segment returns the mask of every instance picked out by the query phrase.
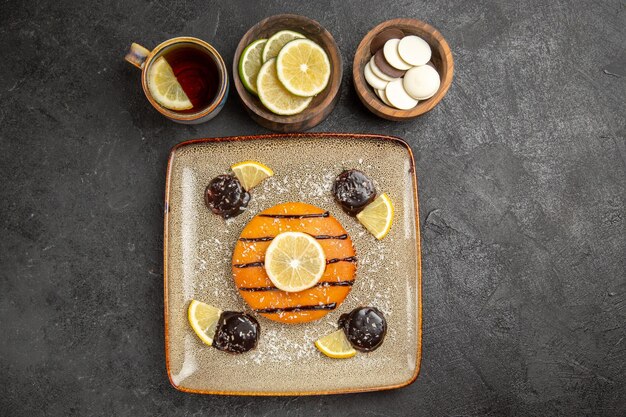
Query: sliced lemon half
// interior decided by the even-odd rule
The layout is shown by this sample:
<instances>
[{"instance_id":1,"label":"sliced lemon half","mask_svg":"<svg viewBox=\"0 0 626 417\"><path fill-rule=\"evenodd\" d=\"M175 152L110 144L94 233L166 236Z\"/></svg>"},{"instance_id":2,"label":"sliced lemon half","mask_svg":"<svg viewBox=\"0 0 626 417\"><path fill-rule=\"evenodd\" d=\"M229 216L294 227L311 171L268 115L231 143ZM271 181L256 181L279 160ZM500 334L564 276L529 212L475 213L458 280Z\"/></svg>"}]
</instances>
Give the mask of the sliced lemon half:
<instances>
[{"instance_id":1,"label":"sliced lemon half","mask_svg":"<svg viewBox=\"0 0 626 417\"><path fill-rule=\"evenodd\" d=\"M274 173L271 168L257 161L248 160L234 164L231 169L235 175L239 180L246 191L251 189L260 183L265 179L274 175Z\"/></svg>"},{"instance_id":2,"label":"sliced lemon half","mask_svg":"<svg viewBox=\"0 0 626 417\"><path fill-rule=\"evenodd\" d=\"M188 309L188 319L192 328L198 337L207 345L211 346L213 342L213 338L215 334L219 318L222 313L220 309L196 300L192 300Z\"/></svg>"},{"instance_id":3,"label":"sliced lemon half","mask_svg":"<svg viewBox=\"0 0 626 417\"><path fill-rule=\"evenodd\" d=\"M323 337L315 341L315 345L318 350L328 357L341 359L346 358L350 358L356 355L357 351L350 344L343 330L340 329Z\"/></svg>"},{"instance_id":4,"label":"sliced lemon half","mask_svg":"<svg viewBox=\"0 0 626 417\"><path fill-rule=\"evenodd\" d=\"M279 52L277 58L277 74L278 78L288 91L296 95L304 97L311 97L321 92L327 85L330 79L331 69L329 58L324 50L314 42L308 39L296 39L286 44Z\"/></svg>"},{"instance_id":5,"label":"sliced lemon half","mask_svg":"<svg viewBox=\"0 0 626 417\"><path fill-rule=\"evenodd\" d=\"M177 79L169 63L161 56L151 65L148 74L148 88L153 98L162 106L168 109L177 111L190 109L194 106L184 91Z\"/></svg>"},{"instance_id":6,"label":"sliced lemon half","mask_svg":"<svg viewBox=\"0 0 626 417\"><path fill-rule=\"evenodd\" d=\"M283 30L276 33L270 37L264 47L262 54L262 60L264 63L271 59L276 57L285 44L295 39L305 38L305 36L297 32L289 30Z\"/></svg>"},{"instance_id":7,"label":"sliced lemon half","mask_svg":"<svg viewBox=\"0 0 626 417\"><path fill-rule=\"evenodd\" d=\"M267 109L276 114L281 115L293 115L301 112L312 102L312 97L303 97L297 96L289 92L282 84L279 80L276 73L276 60L274 57L262 65L257 78L257 91L260 100Z\"/></svg>"},{"instance_id":8,"label":"sliced lemon half","mask_svg":"<svg viewBox=\"0 0 626 417\"><path fill-rule=\"evenodd\" d=\"M394 214L394 208L392 202L386 193L384 193L378 197L371 203L364 208L361 212L356 215L357 218L362 225L379 240L384 238L387 235L391 228Z\"/></svg>"},{"instance_id":9,"label":"sliced lemon half","mask_svg":"<svg viewBox=\"0 0 626 417\"><path fill-rule=\"evenodd\" d=\"M267 274L274 285L281 290L289 292L298 292L312 287L317 284L325 271L326 261L323 249L316 239L309 235L301 232L285 232L276 236L266 250L264 263Z\"/></svg>"}]
</instances>

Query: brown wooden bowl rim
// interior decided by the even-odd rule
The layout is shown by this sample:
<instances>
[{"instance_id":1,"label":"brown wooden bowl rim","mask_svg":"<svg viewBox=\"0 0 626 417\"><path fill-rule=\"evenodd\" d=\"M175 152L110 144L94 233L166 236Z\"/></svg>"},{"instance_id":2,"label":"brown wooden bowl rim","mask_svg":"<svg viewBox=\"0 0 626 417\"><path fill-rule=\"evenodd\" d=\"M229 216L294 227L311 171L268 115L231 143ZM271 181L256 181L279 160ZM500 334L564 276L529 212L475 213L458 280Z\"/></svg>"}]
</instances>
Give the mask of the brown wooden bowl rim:
<instances>
[{"instance_id":1,"label":"brown wooden bowl rim","mask_svg":"<svg viewBox=\"0 0 626 417\"><path fill-rule=\"evenodd\" d=\"M449 45L443 36L436 28L421 20L410 18L398 18L381 22L369 31L363 38L359 44L353 60L353 78L355 90L365 106L376 115L385 115L395 120L408 120L421 115L431 110L443 99L451 85L454 73L454 64L452 54ZM359 62L363 55L360 51L369 52L369 45L374 36L384 29L399 25L415 26L431 34L437 41L437 49L442 51L441 55L442 66L446 68L446 73L436 94L427 100L420 101L415 108L408 110L400 110L384 105L364 80Z\"/></svg>"},{"instance_id":2,"label":"brown wooden bowl rim","mask_svg":"<svg viewBox=\"0 0 626 417\"><path fill-rule=\"evenodd\" d=\"M343 71L343 63L340 49L331 33L317 21L302 15L292 14L278 14L266 18L260 21L249 29L241 38L236 49L233 59L233 80L238 94L245 107L252 111L261 118L278 124L287 125L295 124L305 122L322 113L324 109L332 104L334 99L339 92L341 86ZM331 76L327 89L326 96L317 105L307 108L299 114L287 116L276 115L265 108L262 104L258 104L253 101L257 98L247 91L240 79L238 66L240 57L247 44L244 44L244 40L248 35L257 31L269 22L276 20L289 18L304 21L317 27L320 29L320 34L328 37L330 42L329 45L320 45L329 53L329 57L332 66L338 67L337 76L333 77L334 72L331 67Z\"/></svg>"}]
</instances>

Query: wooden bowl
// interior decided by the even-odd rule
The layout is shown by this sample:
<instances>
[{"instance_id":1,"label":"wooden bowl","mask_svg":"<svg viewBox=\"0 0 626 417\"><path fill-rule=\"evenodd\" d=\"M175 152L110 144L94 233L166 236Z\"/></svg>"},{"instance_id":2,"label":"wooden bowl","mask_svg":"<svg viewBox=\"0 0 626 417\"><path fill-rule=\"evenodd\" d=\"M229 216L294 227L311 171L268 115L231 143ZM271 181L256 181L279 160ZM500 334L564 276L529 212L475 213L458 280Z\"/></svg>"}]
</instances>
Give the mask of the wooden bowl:
<instances>
[{"instance_id":1,"label":"wooden bowl","mask_svg":"<svg viewBox=\"0 0 626 417\"><path fill-rule=\"evenodd\" d=\"M415 118L429 111L439 103L448 91L453 78L454 66L450 47L439 31L426 23L416 19L401 18L386 21L381 23L368 32L359 45L354 58L353 67L353 76L356 92L363 104L373 113L385 119L395 121L403 121ZM367 83L364 77L364 68L368 63L372 55L370 51L370 43L377 34L388 28L396 28L402 30L407 35L416 35L428 42L432 51L431 61L439 73L441 80L440 88L433 97L419 102L417 106L409 110L401 110L385 105L376 95L374 91Z\"/></svg>"},{"instance_id":2,"label":"wooden bowl","mask_svg":"<svg viewBox=\"0 0 626 417\"><path fill-rule=\"evenodd\" d=\"M233 59L233 78L235 86L240 98L249 114L258 124L268 129L281 132L290 132L308 130L321 122L328 116L335 106L339 97L338 93L341 84L343 67L341 54L332 35L316 21L303 16L290 14L282 14L269 17L261 21L247 31L239 43ZM293 30L300 33L315 42L324 49L328 56L331 64L331 76L327 87L313 99L309 106L301 113L289 116L283 116L277 115L267 110L258 98L246 90L239 77L238 66L241 54L247 45L257 39L268 38L277 32L286 29Z\"/></svg>"}]
</instances>

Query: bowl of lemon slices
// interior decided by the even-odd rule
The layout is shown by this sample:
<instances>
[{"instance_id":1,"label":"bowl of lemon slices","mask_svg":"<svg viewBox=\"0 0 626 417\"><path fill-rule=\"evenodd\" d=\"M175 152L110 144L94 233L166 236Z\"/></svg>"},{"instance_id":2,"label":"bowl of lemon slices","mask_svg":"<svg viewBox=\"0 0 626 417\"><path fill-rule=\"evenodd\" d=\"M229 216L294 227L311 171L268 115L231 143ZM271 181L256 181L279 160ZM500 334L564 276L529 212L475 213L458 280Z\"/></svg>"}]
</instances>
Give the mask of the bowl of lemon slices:
<instances>
[{"instance_id":1,"label":"bowl of lemon slices","mask_svg":"<svg viewBox=\"0 0 626 417\"><path fill-rule=\"evenodd\" d=\"M281 132L290 132L307 130L317 125L328 116L336 104L342 77L342 58L333 36L316 21L303 16L288 14L281 14L264 19L251 28L241 39L235 52L233 64L233 76L235 87L244 106L252 118L264 128Z\"/></svg>"}]
</instances>

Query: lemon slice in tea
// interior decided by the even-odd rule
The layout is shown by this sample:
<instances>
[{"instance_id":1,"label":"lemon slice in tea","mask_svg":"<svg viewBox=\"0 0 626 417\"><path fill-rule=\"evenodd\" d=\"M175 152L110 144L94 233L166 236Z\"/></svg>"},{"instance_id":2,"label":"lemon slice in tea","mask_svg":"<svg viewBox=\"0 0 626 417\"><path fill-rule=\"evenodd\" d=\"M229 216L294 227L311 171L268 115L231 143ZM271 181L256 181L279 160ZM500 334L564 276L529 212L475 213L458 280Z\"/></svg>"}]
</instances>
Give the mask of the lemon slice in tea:
<instances>
[{"instance_id":1,"label":"lemon slice in tea","mask_svg":"<svg viewBox=\"0 0 626 417\"><path fill-rule=\"evenodd\" d=\"M148 74L148 88L153 98L162 106L168 109L178 111L191 109L193 105L179 83L169 63L161 56L151 65Z\"/></svg>"},{"instance_id":2,"label":"lemon slice in tea","mask_svg":"<svg viewBox=\"0 0 626 417\"><path fill-rule=\"evenodd\" d=\"M286 44L279 53L277 59L277 74L278 78L288 91L296 95L306 97L314 96L322 91L327 85L330 79L331 71L330 61L325 51L318 45L312 41L307 39L297 39Z\"/></svg>"}]
</instances>

